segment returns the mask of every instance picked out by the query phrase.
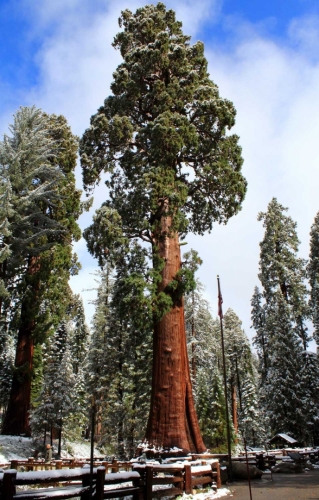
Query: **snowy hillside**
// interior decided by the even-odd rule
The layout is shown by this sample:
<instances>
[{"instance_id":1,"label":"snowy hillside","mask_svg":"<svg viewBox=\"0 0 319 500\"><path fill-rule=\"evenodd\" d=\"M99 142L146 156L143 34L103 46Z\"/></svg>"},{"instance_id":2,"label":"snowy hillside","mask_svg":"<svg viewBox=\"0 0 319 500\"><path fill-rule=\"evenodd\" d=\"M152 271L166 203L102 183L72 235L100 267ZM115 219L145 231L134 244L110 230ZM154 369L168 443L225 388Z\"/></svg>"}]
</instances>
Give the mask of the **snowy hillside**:
<instances>
[{"instance_id":1,"label":"snowy hillside","mask_svg":"<svg viewBox=\"0 0 319 500\"><path fill-rule=\"evenodd\" d=\"M33 456L36 448L38 449L37 443L31 438L28 438L16 436L8 436L0 435L0 463L8 462L15 459L20 460ZM78 458L86 458L90 456L90 443L87 441L71 442L66 442L62 449L61 456L65 458L77 457ZM103 456L99 450L95 449L94 452L94 457L101 457ZM57 452L57 446L53 446L53 457Z\"/></svg>"}]
</instances>

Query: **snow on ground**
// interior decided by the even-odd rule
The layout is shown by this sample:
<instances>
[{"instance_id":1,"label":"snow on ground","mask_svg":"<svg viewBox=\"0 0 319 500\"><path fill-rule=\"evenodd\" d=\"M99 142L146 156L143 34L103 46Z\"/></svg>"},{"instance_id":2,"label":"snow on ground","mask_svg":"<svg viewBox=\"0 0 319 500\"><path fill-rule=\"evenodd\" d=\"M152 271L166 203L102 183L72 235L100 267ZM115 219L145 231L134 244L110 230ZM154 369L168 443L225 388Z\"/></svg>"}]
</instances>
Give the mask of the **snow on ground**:
<instances>
[{"instance_id":1,"label":"snow on ground","mask_svg":"<svg viewBox=\"0 0 319 500\"><path fill-rule=\"evenodd\" d=\"M33 456L34 450L33 444L33 440L30 438L21 437L17 436L8 436L0 435L0 462L3 463L8 462L15 459L19 460L27 458Z\"/></svg>"},{"instance_id":2,"label":"snow on ground","mask_svg":"<svg viewBox=\"0 0 319 500\"><path fill-rule=\"evenodd\" d=\"M31 438L16 436L10 436L0 435L0 463L10 462L12 460L22 460L33 456L35 451L38 447L38 444ZM63 443L61 455L64 458L71 458L75 457L80 458L86 458L90 457L90 441L79 441L77 442L67 442ZM103 457L104 455L100 451L94 448L94 457ZM53 450L53 458L57 452L57 443L54 441Z\"/></svg>"},{"instance_id":3,"label":"snow on ground","mask_svg":"<svg viewBox=\"0 0 319 500\"><path fill-rule=\"evenodd\" d=\"M215 492L212 490L213 491L203 493L199 493L195 495L188 495L184 494L182 497L182 500L215 500L215 499L224 497L230 494L230 490L224 487L219 489Z\"/></svg>"}]
</instances>

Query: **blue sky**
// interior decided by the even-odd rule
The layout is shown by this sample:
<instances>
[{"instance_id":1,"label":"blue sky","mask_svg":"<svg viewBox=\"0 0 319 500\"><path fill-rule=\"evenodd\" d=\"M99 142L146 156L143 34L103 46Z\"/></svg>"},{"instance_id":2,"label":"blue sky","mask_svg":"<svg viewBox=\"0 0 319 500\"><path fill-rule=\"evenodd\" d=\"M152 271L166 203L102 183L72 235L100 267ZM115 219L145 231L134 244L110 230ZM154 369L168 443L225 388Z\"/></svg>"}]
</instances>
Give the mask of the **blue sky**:
<instances>
[{"instance_id":1,"label":"blue sky","mask_svg":"<svg viewBox=\"0 0 319 500\"><path fill-rule=\"evenodd\" d=\"M204 41L211 77L219 86L221 95L233 101L237 110L237 121L234 131L239 135L245 161L243 171L248 181L248 193L241 212L225 226L216 226L211 234L200 237L190 235L187 239L189 246L197 249L205 262L198 275L206 287L206 294L216 315L217 292L216 275L220 274L225 308L232 307L243 321L246 333L250 336L250 299L258 279L259 244L263 235L263 228L257 220L257 212L265 211L272 196L289 209L289 213L298 224L298 233L301 241L300 256L307 258L309 251L309 230L319 207L318 187L319 181L318 156L319 120L319 2L315 0L232 0L216 1L170 0L165 4L176 11L177 18L183 21L185 33ZM20 105L35 105L50 113L64 114L76 134L81 135L89 123L89 119L108 94L113 72L120 61L120 56L110 45L118 29L117 20L122 9L129 8L133 10L149 2L136 0L0 0L0 133L5 133L13 114ZM76 292L96 286L94 272L96 264L88 254L83 240L74 246L84 267L80 274L71 281ZM88 318L92 316L94 292L83 291ZM103 184L95 192L94 208L98 208L107 196ZM94 209L79 220L83 229L90 223ZM81 173L78 167L76 180L81 187Z\"/></svg>"}]
</instances>

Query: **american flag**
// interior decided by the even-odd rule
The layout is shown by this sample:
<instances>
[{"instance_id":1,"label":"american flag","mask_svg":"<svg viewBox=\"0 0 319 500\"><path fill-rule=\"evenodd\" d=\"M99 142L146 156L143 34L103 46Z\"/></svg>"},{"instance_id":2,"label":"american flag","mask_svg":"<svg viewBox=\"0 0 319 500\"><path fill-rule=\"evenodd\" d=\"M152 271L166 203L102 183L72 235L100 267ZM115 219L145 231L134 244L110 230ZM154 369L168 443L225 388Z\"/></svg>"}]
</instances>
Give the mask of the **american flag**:
<instances>
[{"instance_id":1,"label":"american flag","mask_svg":"<svg viewBox=\"0 0 319 500\"><path fill-rule=\"evenodd\" d=\"M223 314L222 307L223 301L221 292L219 290L218 299L218 314L221 319L223 319Z\"/></svg>"}]
</instances>

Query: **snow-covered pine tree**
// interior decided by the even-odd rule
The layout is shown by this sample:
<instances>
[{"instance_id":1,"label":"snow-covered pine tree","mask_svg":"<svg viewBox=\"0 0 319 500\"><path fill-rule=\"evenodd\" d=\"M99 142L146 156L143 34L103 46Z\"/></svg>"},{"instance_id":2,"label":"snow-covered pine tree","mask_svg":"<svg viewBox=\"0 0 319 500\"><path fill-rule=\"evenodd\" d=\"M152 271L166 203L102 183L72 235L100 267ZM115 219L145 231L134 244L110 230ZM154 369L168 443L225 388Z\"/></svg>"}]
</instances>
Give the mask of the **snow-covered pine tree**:
<instances>
[{"instance_id":1,"label":"snow-covered pine tree","mask_svg":"<svg viewBox=\"0 0 319 500\"><path fill-rule=\"evenodd\" d=\"M228 309L224 315L224 329L225 347L227 368L228 390L229 397L231 404L234 429L246 438L246 441L251 444L256 443L260 444L264 440L263 415L259 407L259 401L257 395L258 375L254 366L253 357L249 341L242 327L242 321L232 309Z\"/></svg>"},{"instance_id":2,"label":"snow-covered pine tree","mask_svg":"<svg viewBox=\"0 0 319 500\"><path fill-rule=\"evenodd\" d=\"M319 211L314 220L314 222L311 228L310 237L310 251L309 260L307 268L307 272L310 286L310 304L312 320L314 327L314 338L319 346Z\"/></svg>"},{"instance_id":3,"label":"snow-covered pine tree","mask_svg":"<svg viewBox=\"0 0 319 500\"><path fill-rule=\"evenodd\" d=\"M86 323L83 301L79 294L73 294L68 310L68 314L70 321L69 344L72 356L73 370L75 374L78 374L84 364L87 354L89 334L89 329Z\"/></svg>"},{"instance_id":4,"label":"snow-covered pine tree","mask_svg":"<svg viewBox=\"0 0 319 500\"><path fill-rule=\"evenodd\" d=\"M119 456L133 456L138 443L142 438L145 431L145 415L149 406L149 401L151 385L151 371L152 367L151 358L151 313L146 295L145 285L146 263L146 251L133 243L130 254L123 255L116 265L109 315L109 334L106 348L108 353L107 362L111 380L107 396L108 406L103 416L104 428L113 442L114 448Z\"/></svg>"},{"instance_id":5,"label":"snow-covered pine tree","mask_svg":"<svg viewBox=\"0 0 319 500\"><path fill-rule=\"evenodd\" d=\"M264 384L261 389L263 404L266 410L272 432L283 432L292 435L297 439L302 441L303 432L307 419L305 412L306 408L303 399L303 393L301 380L302 360L302 350L301 341L294 330L290 307L280 289L274 293L271 310L267 311L266 322L266 327L270 334L269 356L270 362L268 374Z\"/></svg>"},{"instance_id":6,"label":"snow-covered pine tree","mask_svg":"<svg viewBox=\"0 0 319 500\"><path fill-rule=\"evenodd\" d=\"M6 412L9 399L12 381L13 372L14 368L15 348L15 343L13 337L9 335L1 336L0 343L1 347L0 366L0 412L1 416L0 425L2 424L2 419Z\"/></svg>"},{"instance_id":7,"label":"snow-covered pine tree","mask_svg":"<svg viewBox=\"0 0 319 500\"><path fill-rule=\"evenodd\" d=\"M261 362L261 371L263 375L261 383L261 393L270 424L272 432L289 432L302 442L312 441L312 431L314 424L313 403L317 398L316 393L309 389L316 384L310 383L313 368L307 352L308 343L311 338L307 330L306 322L310 315L307 299L308 293L305 283L306 271L306 261L297 256L299 243L296 230L296 223L283 213L287 211L274 197L268 205L267 212L258 214L258 220L262 220L265 231L264 239L261 243L259 279L263 287L262 302L260 293L255 290L253 301L253 325L256 329L257 335L255 340ZM266 352L263 351L263 344L266 348ZM265 368L265 359L268 365Z\"/></svg>"},{"instance_id":8,"label":"snow-covered pine tree","mask_svg":"<svg viewBox=\"0 0 319 500\"><path fill-rule=\"evenodd\" d=\"M259 360L259 369L262 379L265 380L267 374L269 363L268 357L269 355L269 346L268 344L269 340L265 326L265 305L263 301L263 296L258 287L256 285L252 298L251 303L252 309L251 311L252 327L255 330L256 334L253 340L253 345L255 346Z\"/></svg>"},{"instance_id":9,"label":"snow-covered pine tree","mask_svg":"<svg viewBox=\"0 0 319 500\"><path fill-rule=\"evenodd\" d=\"M80 203L80 191L75 188L74 170L76 163L77 141L71 132L64 117L44 114L40 109L33 108L20 108L14 117L14 123L9 128L11 135L5 135L0 144L0 178L11 184L10 213L8 217L10 233L4 237L2 244L10 246L11 254L7 256L1 268L2 279L10 295L10 302L1 312L11 323L10 330L18 335L15 366L9 404L3 427L3 433L12 434L31 434L27 415L30 407L34 344L43 342L52 325L57 325L61 319L68 302L69 294L68 281L70 274L77 271L78 265L76 257L72 251L72 239L78 239L81 234L76 220L84 208Z\"/></svg>"},{"instance_id":10,"label":"snow-covered pine tree","mask_svg":"<svg viewBox=\"0 0 319 500\"><path fill-rule=\"evenodd\" d=\"M220 359L219 322L212 317L209 303L204 297L204 287L200 281L196 279L196 288L189 293L185 295L185 324L187 337L188 353L191 369L193 390L197 414L202 435L206 444L211 451L220 452L225 451L227 446L227 436L224 391L221 370ZM193 264L199 263L197 254L186 253L183 258Z\"/></svg>"},{"instance_id":11,"label":"snow-covered pine tree","mask_svg":"<svg viewBox=\"0 0 319 500\"><path fill-rule=\"evenodd\" d=\"M74 422L70 417L78 410L77 401L77 395L75 390L76 384L76 378L72 368L72 356L68 339L69 331L69 326L67 321L62 321L48 342L47 352L45 356L44 372L42 388L39 395L36 407L31 413L30 423L34 434L43 434L45 438L47 432L57 431L59 438L59 447L58 451L59 455L61 451L61 439L63 427L67 430L71 428Z\"/></svg>"},{"instance_id":12,"label":"snow-covered pine tree","mask_svg":"<svg viewBox=\"0 0 319 500\"><path fill-rule=\"evenodd\" d=\"M101 269L101 279L94 316L87 368L88 391L94 397L97 414L97 433L101 443L107 445L109 453L114 453L120 457L132 457L145 429L145 417L149 404L151 381L151 333L149 300L145 288L145 263L146 251L131 241L130 252L119 253L113 272L108 265Z\"/></svg>"},{"instance_id":13,"label":"snow-covered pine tree","mask_svg":"<svg viewBox=\"0 0 319 500\"><path fill-rule=\"evenodd\" d=\"M8 291L6 290L5 277L5 263L11 252L10 246L8 242L8 239L11 234L9 219L12 215L12 208L11 204L12 190L10 180L7 178L5 170L0 169L0 322L2 319L2 300L8 296Z\"/></svg>"},{"instance_id":14,"label":"snow-covered pine tree","mask_svg":"<svg viewBox=\"0 0 319 500\"><path fill-rule=\"evenodd\" d=\"M299 242L296 229L297 225L290 217L283 214L288 209L279 204L276 198L273 198L268 206L267 213L258 213L258 220L263 222L263 226L265 230L264 238L260 244L260 272L258 276L263 288L263 296L268 307L272 305L273 298L277 297L276 293L279 288L287 303L290 305L291 315L295 330L302 342L304 351L306 350L310 339L305 324L310 315L308 304L308 291L305 283L306 273L306 260L297 257Z\"/></svg>"},{"instance_id":15,"label":"snow-covered pine tree","mask_svg":"<svg viewBox=\"0 0 319 500\"><path fill-rule=\"evenodd\" d=\"M98 274L100 282L97 291L97 297L94 304L95 310L92 321L92 326L89 340L87 361L86 359L84 374L89 410L95 412L95 438L103 443L103 434L102 419L105 406L105 400L109 384L108 373L106 368L109 354L106 349L106 345L109 327L108 323L109 311L113 281L112 274L112 269L109 264L102 265Z\"/></svg>"}]
</instances>

